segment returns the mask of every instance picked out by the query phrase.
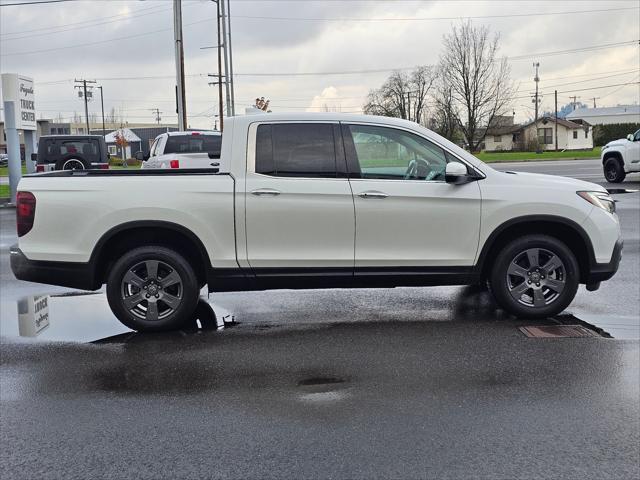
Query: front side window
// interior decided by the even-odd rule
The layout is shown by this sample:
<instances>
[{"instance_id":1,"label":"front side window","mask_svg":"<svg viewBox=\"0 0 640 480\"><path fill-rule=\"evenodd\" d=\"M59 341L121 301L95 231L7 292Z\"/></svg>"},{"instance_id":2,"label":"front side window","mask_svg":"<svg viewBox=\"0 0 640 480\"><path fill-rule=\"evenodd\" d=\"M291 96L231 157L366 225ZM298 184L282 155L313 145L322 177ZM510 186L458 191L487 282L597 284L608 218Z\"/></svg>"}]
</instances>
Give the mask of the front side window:
<instances>
[{"instance_id":1,"label":"front side window","mask_svg":"<svg viewBox=\"0 0 640 480\"><path fill-rule=\"evenodd\" d=\"M150 157L156 156L156 150L160 140L160 138L156 138L150 148Z\"/></svg>"},{"instance_id":2,"label":"front side window","mask_svg":"<svg viewBox=\"0 0 640 480\"><path fill-rule=\"evenodd\" d=\"M365 125L349 125L343 129L345 144L345 149L350 160L350 168L359 178L413 180L444 181L446 164L450 161L458 161L455 157L446 154L442 148L419 136L405 131L391 128Z\"/></svg>"},{"instance_id":3,"label":"front side window","mask_svg":"<svg viewBox=\"0 0 640 480\"><path fill-rule=\"evenodd\" d=\"M334 178L337 176L336 159L336 147L333 124L324 124L310 123L304 124L285 123L281 124L265 124L257 126L256 147L256 157L255 172L273 176L324 177Z\"/></svg>"}]
</instances>

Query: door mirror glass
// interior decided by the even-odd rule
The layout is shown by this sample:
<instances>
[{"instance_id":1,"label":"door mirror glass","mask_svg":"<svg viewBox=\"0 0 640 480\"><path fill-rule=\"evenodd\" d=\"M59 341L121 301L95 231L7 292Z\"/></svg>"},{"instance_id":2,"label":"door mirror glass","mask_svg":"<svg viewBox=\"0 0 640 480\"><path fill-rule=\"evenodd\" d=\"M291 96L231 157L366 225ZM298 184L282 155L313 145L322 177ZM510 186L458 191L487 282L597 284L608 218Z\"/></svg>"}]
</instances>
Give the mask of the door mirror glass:
<instances>
[{"instance_id":1,"label":"door mirror glass","mask_svg":"<svg viewBox=\"0 0 640 480\"><path fill-rule=\"evenodd\" d=\"M634 140L634 135L632 134L628 134L626 137L627 140L633 142Z\"/></svg>"},{"instance_id":2,"label":"door mirror glass","mask_svg":"<svg viewBox=\"0 0 640 480\"><path fill-rule=\"evenodd\" d=\"M135 157L137 160L142 161L146 160L145 155L143 151L138 151L137 153L136 151Z\"/></svg>"},{"instance_id":3,"label":"door mirror glass","mask_svg":"<svg viewBox=\"0 0 640 480\"><path fill-rule=\"evenodd\" d=\"M37 153L32 153L31 156L31 160L33 161L37 161L38 155L37 157Z\"/></svg>"}]
</instances>

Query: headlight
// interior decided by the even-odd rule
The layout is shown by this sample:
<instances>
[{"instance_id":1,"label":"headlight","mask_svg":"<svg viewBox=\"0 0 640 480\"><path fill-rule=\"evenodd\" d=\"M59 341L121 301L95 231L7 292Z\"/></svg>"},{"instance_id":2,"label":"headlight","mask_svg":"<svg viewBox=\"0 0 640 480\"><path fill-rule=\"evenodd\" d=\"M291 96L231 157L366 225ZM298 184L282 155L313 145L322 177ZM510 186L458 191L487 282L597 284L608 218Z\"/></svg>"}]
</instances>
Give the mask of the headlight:
<instances>
[{"instance_id":1,"label":"headlight","mask_svg":"<svg viewBox=\"0 0 640 480\"><path fill-rule=\"evenodd\" d=\"M601 208L606 211L610 213L615 213L616 208L615 206L615 202L608 193L602 192L578 191L577 194L584 199L595 206Z\"/></svg>"}]
</instances>

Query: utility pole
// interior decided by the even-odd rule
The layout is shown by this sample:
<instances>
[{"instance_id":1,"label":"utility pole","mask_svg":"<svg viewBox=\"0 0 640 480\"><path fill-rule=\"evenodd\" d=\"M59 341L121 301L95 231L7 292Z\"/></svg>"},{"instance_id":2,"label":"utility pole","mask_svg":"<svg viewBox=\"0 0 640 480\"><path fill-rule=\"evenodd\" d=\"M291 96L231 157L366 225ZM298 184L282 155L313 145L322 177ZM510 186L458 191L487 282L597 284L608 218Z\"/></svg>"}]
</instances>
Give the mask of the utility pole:
<instances>
[{"instance_id":1,"label":"utility pole","mask_svg":"<svg viewBox=\"0 0 640 480\"><path fill-rule=\"evenodd\" d=\"M232 116L232 108L230 94L229 64L227 34L227 23L226 6L227 0L217 0L220 6L222 25L222 35L223 39L222 44L224 56L224 70L226 79L225 84L226 111L228 116Z\"/></svg>"},{"instance_id":2,"label":"utility pole","mask_svg":"<svg viewBox=\"0 0 640 480\"><path fill-rule=\"evenodd\" d=\"M555 140L555 150L558 151L558 113L557 94L557 90L554 91L555 105L555 134L554 132Z\"/></svg>"},{"instance_id":3,"label":"utility pole","mask_svg":"<svg viewBox=\"0 0 640 480\"><path fill-rule=\"evenodd\" d=\"M594 109L597 108L596 105L596 100L600 98L601 97L593 97L591 98L593 101L593 107Z\"/></svg>"},{"instance_id":4,"label":"utility pole","mask_svg":"<svg viewBox=\"0 0 640 480\"><path fill-rule=\"evenodd\" d=\"M155 115L155 119L158 125L160 124L161 119L160 114L162 113L158 108L151 109L151 110Z\"/></svg>"},{"instance_id":5,"label":"utility pole","mask_svg":"<svg viewBox=\"0 0 640 480\"><path fill-rule=\"evenodd\" d=\"M93 81L84 79L79 80L75 79L74 80L78 85L74 85L74 88L82 89L80 95L84 98L85 114L87 134L90 134L90 129L88 113L88 97L92 96L90 91L87 90L87 83L93 83L93 84L97 83L94 79ZM88 88L92 88L91 86Z\"/></svg>"},{"instance_id":6,"label":"utility pole","mask_svg":"<svg viewBox=\"0 0 640 480\"><path fill-rule=\"evenodd\" d=\"M184 131L187 127L186 100L184 78L184 56L182 28L181 0L173 0L174 27L175 52L176 70L176 86L177 108L179 130Z\"/></svg>"},{"instance_id":7,"label":"utility pole","mask_svg":"<svg viewBox=\"0 0 640 480\"><path fill-rule=\"evenodd\" d=\"M539 91L538 87L539 81L538 69L540 65L539 62L534 62L533 65L535 68L535 75L534 79L535 83L535 96L533 101L535 105L535 117L534 117L536 128L537 128L538 113L539 103Z\"/></svg>"},{"instance_id":8,"label":"utility pole","mask_svg":"<svg viewBox=\"0 0 640 480\"><path fill-rule=\"evenodd\" d=\"M229 60L229 69L230 70L226 71L227 75L227 80L230 86L231 92L231 107L232 115L235 115L235 99L234 88L233 65L232 47L231 34L231 19L230 4L230 0L227 0L227 7L228 29L228 43L226 40L224 44L228 44Z\"/></svg>"},{"instance_id":9,"label":"utility pole","mask_svg":"<svg viewBox=\"0 0 640 480\"><path fill-rule=\"evenodd\" d=\"M572 110L575 110L576 108L577 99L582 97L576 96L571 96L568 98L572 99L572 103L571 101L572 106Z\"/></svg>"},{"instance_id":10,"label":"utility pole","mask_svg":"<svg viewBox=\"0 0 640 480\"><path fill-rule=\"evenodd\" d=\"M101 86L96 87L100 89L101 105L102 126L103 138L107 137L106 136L105 121L104 111L103 92L103 87Z\"/></svg>"}]
</instances>

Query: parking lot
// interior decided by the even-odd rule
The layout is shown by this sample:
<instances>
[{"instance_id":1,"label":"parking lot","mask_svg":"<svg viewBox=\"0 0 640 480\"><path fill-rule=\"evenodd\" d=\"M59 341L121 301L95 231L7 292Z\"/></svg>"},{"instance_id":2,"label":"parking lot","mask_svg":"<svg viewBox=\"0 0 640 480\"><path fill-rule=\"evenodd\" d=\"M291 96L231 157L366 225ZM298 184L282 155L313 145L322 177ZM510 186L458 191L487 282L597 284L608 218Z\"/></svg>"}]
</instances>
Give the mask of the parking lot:
<instances>
[{"instance_id":1,"label":"parking lot","mask_svg":"<svg viewBox=\"0 0 640 480\"><path fill-rule=\"evenodd\" d=\"M202 313L201 327L165 334L137 334L126 330L110 313L103 294L69 295L71 290L15 281L8 266L8 248L15 240L12 209L1 209L1 315L0 400L3 414L0 423L0 474L4 478L129 478L187 477L386 478L637 478L640 473L639 369L640 185L632 175L615 193L625 244L619 273L594 293L582 287L568 311L556 318L533 322L514 319L497 310L486 290L473 287L447 287L362 290L283 291L217 294L208 299L218 317L216 322ZM500 164L495 168L565 175L598 183L602 178L596 160ZM19 337L18 302L26 296L49 294L48 326L35 337ZM585 338L531 338L524 335L520 326L580 325L593 334Z\"/></svg>"}]
</instances>

